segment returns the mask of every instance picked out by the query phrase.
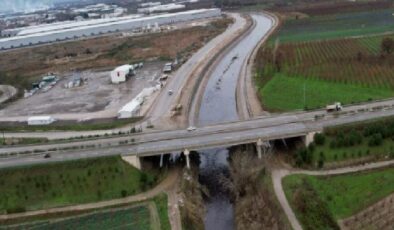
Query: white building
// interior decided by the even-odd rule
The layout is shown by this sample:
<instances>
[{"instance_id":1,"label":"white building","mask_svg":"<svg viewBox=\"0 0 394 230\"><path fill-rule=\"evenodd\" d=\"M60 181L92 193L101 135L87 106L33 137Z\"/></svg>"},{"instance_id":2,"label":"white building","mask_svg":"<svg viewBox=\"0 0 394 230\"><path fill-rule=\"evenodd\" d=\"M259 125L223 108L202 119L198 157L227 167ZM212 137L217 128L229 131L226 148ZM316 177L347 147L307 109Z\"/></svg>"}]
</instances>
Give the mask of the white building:
<instances>
[{"instance_id":1,"label":"white building","mask_svg":"<svg viewBox=\"0 0 394 230\"><path fill-rule=\"evenodd\" d=\"M159 26L205 18L221 16L221 9L200 9L168 14L163 14L145 17L135 16L131 16L107 19L88 20L77 22L73 21L53 24L36 26L32 28L19 28L15 30L9 31L8 30L2 31L2 36L7 38L0 39L0 50L10 49L15 48L67 40L93 36L124 31L129 31L137 29L145 28L149 25L153 25L157 24Z\"/></svg>"},{"instance_id":2,"label":"white building","mask_svg":"<svg viewBox=\"0 0 394 230\"><path fill-rule=\"evenodd\" d=\"M166 12L171 11L184 9L186 6L182 4L180 4L170 3L170 4L154 6L145 8L141 8L137 9L138 13L143 13L148 14L158 12Z\"/></svg>"},{"instance_id":3,"label":"white building","mask_svg":"<svg viewBox=\"0 0 394 230\"><path fill-rule=\"evenodd\" d=\"M126 81L127 77L133 75L134 73L134 66L132 65L123 65L116 68L110 73L111 77L111 82L115 84L118 84Z\"/></svg>"},{"instance_id":4,"label":"white building","mask_svg":"<svg viewBox=\"0 0 394 230\"><path fill-rule=\"evenodd\" d=\"M123 106L118 112L118 119L130 118L136 116L138 116L140 111L141 106L147 98L153 94L156 91L160 89L160 85L159 85L155 87L145 88L130 102Z\"/></svg>"},{"instance_id":5,"label":"white building","mask_svg":"<svg viewBox=\"0 0 394 230\"><path fill-rule=\"evenodd\" d=\"M34 117L29 117L27 123L28 121L28 125L47 125L52 123L56 120L53 117L49 116L32 116Z\"/></svg>"},{"instance_id":6,"label":"white building","mask_svg":"<svg viewBox=\"0 0 394 230\"><path fill-rule=\"evenodd\" d=\"M143 102L143 100L141 101L140 99L142 98L135 98L130 102L123 106L118 112L118 117L119 119L130 118L138 115L139 113L140 108Z\"/></svg>"}]
</instances>

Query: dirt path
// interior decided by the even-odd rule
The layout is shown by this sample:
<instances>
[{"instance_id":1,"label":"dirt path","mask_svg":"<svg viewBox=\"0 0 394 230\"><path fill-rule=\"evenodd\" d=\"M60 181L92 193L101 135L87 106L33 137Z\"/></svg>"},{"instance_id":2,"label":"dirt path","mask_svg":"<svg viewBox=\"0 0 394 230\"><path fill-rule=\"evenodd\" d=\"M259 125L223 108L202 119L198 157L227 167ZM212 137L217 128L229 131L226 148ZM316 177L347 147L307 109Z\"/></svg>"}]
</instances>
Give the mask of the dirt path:
<instances>
[{"instance_id":1,"label":"dirt path","mask_svg":"<svg viewBox=\"0 0 394 230\"><path fill-rule=\"evenodd\" d=\"M177 181L174 185L174 186L170 188L167 192L168 198L168 208L169 218L172 230L182 230L182 225L180 212L179 208L179 204L178 202L180 197L179 196L179 181Z\"/></svg>"},{"instance_id":2,"label":"dirt path","mask_svg":"<svg viewBox=\"0 0 394 230\"><path fill-rule=\"evenodd\" d=\"M74 205L63 207L46 209L42 210L30 211L22 213L10 214L0 215L0 220L4 220L20 218L35 216L40 215L52 214L69 212L78 211L82 211L102 208L131 203L144 201L152 198L158 195L163 192L167 191L173 187L178 180L180 174L177 168L170 171L167 177L158 185L154 188L146 192L138 194L133 196L105 201L76 205Z\"/></svg>"},{"instance_id":3,"label":"dirt path","mask_svg":"<svg viewBox=\"0 0 394 230\"><path fill-rule=\"evenodd\" d=\"M301 174L317 176L336 175L344 174L374 169L380 168L392 165L394 164L394 160L387 161L367 164L351 167L347 167L338 169L317 171L299 170L293 169L287 170L289 169L276 169L272 171L272 179L275 193L280 204L285 213L288 218L291 225L294 230L302 230L301 224L299 222L289 204L284 192L282 184L282 179L287 176L295 174Z\"/></svg>"}]
</instances>

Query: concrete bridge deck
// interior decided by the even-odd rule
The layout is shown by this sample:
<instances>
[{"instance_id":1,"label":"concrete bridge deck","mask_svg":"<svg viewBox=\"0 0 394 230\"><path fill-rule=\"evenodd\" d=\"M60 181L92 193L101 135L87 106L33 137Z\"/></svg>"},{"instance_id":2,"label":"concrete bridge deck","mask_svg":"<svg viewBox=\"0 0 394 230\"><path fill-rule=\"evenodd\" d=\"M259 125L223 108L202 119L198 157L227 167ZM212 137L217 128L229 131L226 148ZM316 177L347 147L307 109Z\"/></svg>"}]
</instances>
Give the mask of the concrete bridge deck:
<instances>
[{"instance_id":1,"label":"concrete bridge deck","mask_svg":"<svg viewBox=\"0 0 394 230\"><path fill-rule=\"evenodd\" d=\"M259 118L243 121L233 122L199 128L195 131L189 132L185 130L172 130L156 132L135 134L129 136L64 143L0 148L0 167L7 167L86 158L105 156L121 155L125 156L129 155L142 157L174 152L181 152L185 150L200 150L221 147L228 147L242 144L255 143L259 140L264 141L294 137L305 136L309 133L320 131L325 127L333 126L372 119L390 116L394 115L394 100L386 100L388 101L378 102L361 105L346 107L340 114L327 113L323 110L308 112L299 112ZM42 157L49 151L52 157L48 158ZM30 153L20 154L29 150Z\"/></svg>"}]
</instances>

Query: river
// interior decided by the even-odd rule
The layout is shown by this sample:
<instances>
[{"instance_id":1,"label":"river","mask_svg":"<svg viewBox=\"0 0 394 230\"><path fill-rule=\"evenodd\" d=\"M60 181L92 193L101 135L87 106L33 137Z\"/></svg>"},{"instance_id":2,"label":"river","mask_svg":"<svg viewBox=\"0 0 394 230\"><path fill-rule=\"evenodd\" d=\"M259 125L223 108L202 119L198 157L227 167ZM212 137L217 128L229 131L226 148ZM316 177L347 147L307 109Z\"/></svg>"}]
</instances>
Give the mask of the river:
<instances>
[{"instance_id":1,"label":"river","mask_svg":"<svg viewBox=\"0 0 394 230\"><path fill-rule=\"evenodd\" d=\"M247 35L224 56L212 72L204 92L200 107L198 118L198 125L202 126L238 120L238 116L236 102L236 89L238 78L241 72L242 64L248 57L256 46L267 33L272 25L272 21L267 17L261 14L251 14L252 17L255 22L255 26L249 35ZM230 201L226 188L222 185L221 181L223 177L229 177L228 160L229 149L221 148L202 151L200 153L201 162L200 167L200 177L201 183L207 187L210 193L210 197L206 203L205 229L210 230L229 230L234 229L234 210L233 205Z\"/></svg>"}]
</instances>

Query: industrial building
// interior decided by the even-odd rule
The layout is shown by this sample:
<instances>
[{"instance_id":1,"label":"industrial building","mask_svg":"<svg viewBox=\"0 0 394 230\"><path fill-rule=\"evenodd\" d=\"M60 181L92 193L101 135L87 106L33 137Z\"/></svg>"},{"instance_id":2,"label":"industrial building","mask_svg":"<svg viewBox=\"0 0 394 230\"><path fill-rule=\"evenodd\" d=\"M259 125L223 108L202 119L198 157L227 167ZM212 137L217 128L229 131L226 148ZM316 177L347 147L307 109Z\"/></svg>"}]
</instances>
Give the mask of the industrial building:
<instances>
[{"instance_id":1,"label":"industrial building","mask_svg":"<svg viewBox=\"0 0 394 230\"><path fill-rule=\"evenodd\" d=\"M28 46L68 40L117 32L139 29L154 25L160 26L175 23L205 18L216 17L221 15L220 9L213 8L215 9L207 9L193 10L175 13L157 15L145 17L140 17L132 16L108 19L102 19L77 22L60 23L53 25L42 25L31 28L19 29L11 31L4 31L1 35L7 37L0 39L0 49L2 50Z\"/></svg>"},{"instance_id":2,"label":"industrial building","mask_svg":"<svg viewBox=\"0 0 394 230\"><path fill-rule=\"evenodd\" d=\"M28 125L48 125L56 121L55 120L53 117L49 116L32 116L34 117L29 117L27 121Z\"/></svg>"},{"instance_id":3,"label":"industrial building","mask_svg":"<svg viewBox=\"0 0 394 230\"><path fill-rule=\"evenodd\" d=\"M153 6L145 8L140 8L137 10L139 14L140 13L149 14L157 12L167 12L174 11L178 10L185 9L185 5L181 4L169 3L171 4Z\"/></svg>"},{"instance_id":4,"label":"industrial building","mask_svg":"<svg viewBox=\"0 0 394 230\"><path fill-rule=\"evenodd\" d=\"M118 118L121 119L134 117L139 115L140 110L141 106L146 100L151 95L158 90L160 90L161 86L157 85L158 86L143 89L133 100L122 107L118 112Z\"/></svg>"}]
</instances>

